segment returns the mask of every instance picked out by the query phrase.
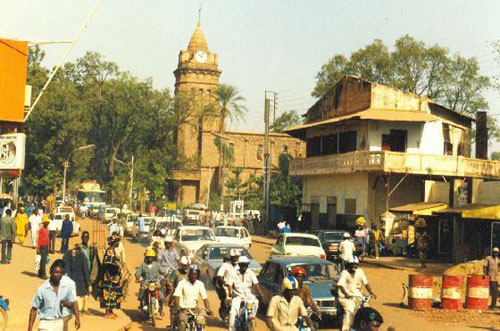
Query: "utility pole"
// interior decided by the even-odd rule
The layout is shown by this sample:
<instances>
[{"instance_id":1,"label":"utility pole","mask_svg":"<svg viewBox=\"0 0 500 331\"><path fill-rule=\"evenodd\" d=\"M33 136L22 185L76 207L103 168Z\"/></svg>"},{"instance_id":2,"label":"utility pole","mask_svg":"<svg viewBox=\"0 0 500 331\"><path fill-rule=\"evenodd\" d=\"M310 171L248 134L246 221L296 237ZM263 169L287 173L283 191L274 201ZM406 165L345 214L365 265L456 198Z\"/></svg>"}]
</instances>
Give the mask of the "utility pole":
<instances>
[{"instance_id":1,"label":"utility pole","mask_svg":"<svg viewBox=\"0 0 500 331\"><path fill-rule=\"evenodd\" d=\"M132 155L131 160L130 179L130 188L129 197L129 201L130 207L129 205L130 210L134 210L133 207L133 190L134 172L134 155Z\"/></svg>"},{"instance_id":2,"label":"utility pole","mask_svg":"<svg viewBox=\"0 0 500 331\"><path fill-rule=\"evenodd\" d=\"M264 120L265 124L264 147L264 178L263 182L264 186L264 219L266 232L267 234L269 230L270 214L270 192L271 170L271 163L269 143L270 123L270 100L267 96L268 92L274 94L274 111L276 98L277 93L270 91L265 91L265 99Z\"/></svg>"}]
</instances>

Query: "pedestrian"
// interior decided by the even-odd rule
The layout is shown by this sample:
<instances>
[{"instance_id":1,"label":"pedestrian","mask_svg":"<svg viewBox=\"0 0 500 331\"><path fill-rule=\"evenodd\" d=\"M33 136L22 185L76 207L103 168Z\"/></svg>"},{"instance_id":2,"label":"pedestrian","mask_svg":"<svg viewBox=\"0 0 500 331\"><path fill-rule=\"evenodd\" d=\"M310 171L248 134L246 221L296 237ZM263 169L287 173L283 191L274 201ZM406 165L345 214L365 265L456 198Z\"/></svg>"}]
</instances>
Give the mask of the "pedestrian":
<instances>
[{"instance_id":1,"label":"pedestrian","mask_svg":"<svg viewBox=\"0 0 500 331\"><path fill-rule=\"evenodd\" d=\"M282 233L284 228L286 225L286 221L283 219L281 222L277 223L277 225L279 233Z\"/></svg>"},{"instance_id":2,"label":"pedestrian","mask_svg":"<svg viewBox=\"0 0 500 331\"><path fill-rule=\"evenodd\" d=\"M0 230L1 252L1 263L4 264L11 263L12 251L13 241L15 240L16 232L16 226L12 217L11 218L12 212L9 208L6 212L6 217L2 217L0 223Z\"/></svg>"},{"instance_id":3,"label":"pedestrian","mask_svg":"<svg viewBox=\"0 0 500 331\"><path fill-rule=\"evenodd\" d=\"M72 284L64 280L65 266L64 261L59 259L55 261L50 268L50 279L38 288L32 301L32 307L30 311L28 331L32 331L34 323L38 315L40 321L38 327L38 331L60 331L67 330L69 322L73 312L75 315L75 329L79 329L81 324L77 301Z\"/></svg>"},{"instance_id":4,"label":"pedestrian","mask_svg":"<svg viewBox=\"0 0 500 331\"><path fill-rule=\"evenodd\" d=\"M104 254L102 266L98 281L98 288L97 295L99 298L101 308L105 309L105 313L104 318L109 318L114 319L118 316L112 311L115 309L120 309L123 298L123 288L119 258L116 256L115 249L120 240L113 239L109 241L109 245Z\"/></svg>"},{"instance_id":5,"label":"pedestrian","mask_svg":"<svg viewBox=\"0 0 500 331\"><path fill-rule=\"evenodd\" d=\"M375 259L379 259L379 246L380 242L382 239L382 235L380 230L379 230L377 225L373 225L372 228L372 242Z\"/></svg>"},{"instance_id":6,"label":"pedestrian","mask_svg":"<svg viewBox=\"0 0 500 331\"><path fill-rule=\"evenodd\" d=\"M40 264L38 274L39 278L45 279L47 278L46 273L46 269L47 259L49 251L49 233L48 228L49 220L46 216L42 221L42 227L38 230L37 239L37 247L36 245L37 252L40 256Z\"/></svg>"},{"instance_id":7,"label":"pedestrian","mask_svg":"<svg viewBox=\"0 0 500 331\"><path fill-rule=\"evenodd\" d=\"M99 260L96 248L88 244L89 240L89 231L83 231L81 237L81 244L77 244L73 250L69 250L64 256L64 260L66 265L66 274L75 282L76 288L76 293L79 307L82 313L88 314L89 296L90 286L97 278L99 267Z\"/></svg>"},{"instance_id":8,"label":"pedestrian","mask_svg":"<svg viewBox=\"0 0 500 331\"><path fill-rule=\"evenodd\" d=\"M298 281L292 276L287 276L282 282L281 289L283 294L273 296L268 306L266 317L266 324L271 331L294 330L298 330L295 326L297 323L299 315L300 316L305 318L308 326L312 329L313 328L313 324L309 316L302 300L297 294L298 286Z\"/></svg>"},{"instance_id":9,"label":"pedestrian","mask_svg":"<svg viewBox=\"0 0 500 331\"><path fill-rule=\"evenodd\" d=\"M492 256L487 256L483 264L483 277L489 276L489 288L491 299L490 310L495 309L499 294L498 289L498 275L500 263L500 257L499 259L500 252L499 248L495 247L492 252Z\"/></svg>"},{"instance_id":10,"label":"pedestrian","mask_svg":"<svg viewBox=\"0 0 500 331\"><path fill-rule=\"evenodd\" d=\"M339 248L341 263L342 270L346 269L346 264L350 263L354 260L355 247L354 243L350 240L351 238L350 233L346 231L343 235L344 240L340 243Z\"/></svg>"},{"instance_id":11,"label":"pedestrian","mask_svg":"<svg viewBox=\"0 0 500 331\"><path fill-rule=\"evenodd\" d=\"M19 212L16 216L15 221L16 227L16 231L20 244L23 245L24 243L28 227L28 217L27 217L25 212L24 207L19 207Z\"/></svg>"},{"instance_id":12,"label":"pedestrian","mask_svg":"<svg viewBox=\"0 0 500 331\"><path fill-rule=\"evenodd\" d=\"M49 248L50 253L53 254L55 253L55 244L57 232L57 227L56 222L54 218L54 214L51 213L49 217L49 224L48 226L50 243Z\"/></svg>"},{"instance_id":13,"label":"pedestrian","mask_svg":"<svg viewBox=\"0 0 500 331\"><path fill-rule=\"evenodd\" d=\"M32 248L35 248L37 244L37 236L41 221L40 217L36 214L36 209L31 209L31 213L29 217L29 225L30 227L32 244Z\"/></svg>"},{"instance_id":14,"label":"pedestrian","mask_svg":"<svg viewBox=\"0 0 500 331\"><path fill-rule=\"evenodd\" d=\"M430 242L431 238L427 233L425 229L426 224L424 219L418 219L415 224L416 230L416 243L418 255L421 264L421 268L425 269L426 267L425 260L426 262L428 246Z\"/></svg>"},{"instance_id":15,"label":"pedestrian","mask_svg":"<svg viewBox=\"0 0 500 331\"><path fill-rule=\"evenodd\" d=\"M61 233L61 246L60 253L65 254L68 250L69 239L71 235L73 232L73 225L68 214L64 215L64 220L62 224Z\"/></svg>"},{"instance_id":16,"label":"pedestrian","mask_svg":"<svg viewBox=\"0 0 500 331\"><path fill-rule=\"evenodd\" d=\"M114 242L114 248L115 254L118 259L121 263L125 264L126 262L125 250L121 239L123 239L117 234L119 233L114 232L110 238L108 239L108 243Z\"/></svg>"},{"instance_id":17,"label":"pedestrian","mask_svg":"<svg viewBox=\"0 0 500 331\"><path fill-rule=\"evenodd\" d=\"M366 253L365 236L365 232L363 226L364 225L359 224L355 232L354 236L356 243L362 246L362 254L365 255ZM361 218L360 216L358 219Z\"/></svg>"},{"instance_id":18,"label":"pedestrian","mask_svg":"<svg viewBox=\"0 0 500 331\"><path fill-rule=\"evenodd\" d=\"M372 331L379 330L384 321L382 316L378 311L371 307L361 307L357 312L354 317L353 328L354 331Z\"/></svg>"}]
</instances>

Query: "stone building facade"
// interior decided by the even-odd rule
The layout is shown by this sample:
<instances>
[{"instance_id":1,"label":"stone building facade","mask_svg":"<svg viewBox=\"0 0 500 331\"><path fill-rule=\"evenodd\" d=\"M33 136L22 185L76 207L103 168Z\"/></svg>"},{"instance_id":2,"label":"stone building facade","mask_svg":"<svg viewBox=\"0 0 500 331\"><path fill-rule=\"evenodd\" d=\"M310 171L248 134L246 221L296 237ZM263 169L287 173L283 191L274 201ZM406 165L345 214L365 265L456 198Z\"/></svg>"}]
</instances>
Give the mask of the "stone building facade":
<instances>
[{"instance_id":1,"label":"stone building facade","mask_svg":"<svg viewBox=\"0 0 500 331\"><path fill-rule=\"evenodd\" d=\"M260 133L224 131L222 136L218 135L220 128L220 120L212 113L205 111L216 103L216 92L222 72L218 66L218 55L210 51L199 21L186 50L181 50L179 54L178 68L173 72L176 78L175 87L175 94L189 93L195 101L192 107L196 107L193 117L184 124L180 125L175 135L181 167L173 171L170 179L172 189L170 199L175 199L180 206L186 206L196 202L208 203L208 192L218 192L219 188L220 157L216 139L221 139L223 143L231 149L234 159L232 166L242 168L241 178L244 182L252 174L261 175L263 171L263 159L264 135ZM270 137L270 152L272 160L272 169L277 169L280 154L287 153L293 158L305 156L305 143L287 134L280 134L272 133ZM230 177L230 169L224 169L222 181Z\"/></svg>"}]
</instances>

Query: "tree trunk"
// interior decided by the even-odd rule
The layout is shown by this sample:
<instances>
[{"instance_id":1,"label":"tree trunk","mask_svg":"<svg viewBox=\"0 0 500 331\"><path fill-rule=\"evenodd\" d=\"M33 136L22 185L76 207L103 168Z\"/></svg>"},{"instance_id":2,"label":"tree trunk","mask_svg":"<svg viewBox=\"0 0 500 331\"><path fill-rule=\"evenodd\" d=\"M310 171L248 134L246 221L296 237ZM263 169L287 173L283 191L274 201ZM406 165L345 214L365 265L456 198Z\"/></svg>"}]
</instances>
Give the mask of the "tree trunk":
<instances>
[{"instance_id":1,"label":"tree trunk","mask_svg":"<svg viewBox=\"0 0 500 331\"><path fill-rule=\"evenodd\" d=\"M220 143L219 148L219 171L218 175L219 188L219 192L221 199L221 203L223 203L223 191L224 187L223 180L223 170L224 164L223 166L224 161L223 152L223 140L222 136L224 133L224 119L223 112L221 112L219 127L219 139Z\"/></svg>"},{"instance_id":2,"label":"tree trunk","mask_svg":"<svg viewBox=\"0 0 500 331\"><path fill-rule=\"evenodd\" d=\"M57 170L54 177L53 192L54 199L53 202L53 207L51 208L55 207L55 203L57 195L58 187L58 179L60 174L60 170Z\"/></svg>"}]
</instances>

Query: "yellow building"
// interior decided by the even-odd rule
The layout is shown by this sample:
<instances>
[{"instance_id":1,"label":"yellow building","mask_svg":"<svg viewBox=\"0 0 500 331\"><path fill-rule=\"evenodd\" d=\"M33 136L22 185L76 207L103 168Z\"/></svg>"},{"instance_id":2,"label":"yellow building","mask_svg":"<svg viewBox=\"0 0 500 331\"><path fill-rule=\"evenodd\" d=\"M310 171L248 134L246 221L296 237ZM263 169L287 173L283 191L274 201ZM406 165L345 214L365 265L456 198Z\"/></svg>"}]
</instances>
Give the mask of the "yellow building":
<instances>
[{"instance_id":1,"label":"yellow building","mask_svg":"<svg viewBox=\"0 0 500 331\"><path fill-rule=\"evenodd\" d=\"M436 103L431 99L347 75L307 111L307 123L285 131L307 143L306 157L293 160L290 165L290 174L303 177L303 218L306 223L311 222L313 228L324 227L352 227L356 218L361 215L370 221L378 223L379 216L393 207L424 202L432 193L453 207L448 198L457 195L458 190L465 185L472 191L472 178L485 179L500 179L500 162L471 158L471 126L473 119ZM447 183L448 193L440 195L428 185L426 190L426 179L439 183Z\"/></svg>"},{"instance_id":2,"label":"yellow building","mask_svg":"<svg viewBox=\"0 0 500 331\"><path fill-rule=\"evenodd\" d=\"M219 175L220 167L219 150L215 144L215 139L219 136L220 122L213 112L205 112L210 106L217 103L215 94L222 71L218 68L218 55L210 50L204 34L198 22L186 50L181 50L179 54L178 68L173 72L176 78L175 91L177 95L184 93L195 98L193 118L180 126L176 132L175 139L179 154L179 161L182 166L174 171L170 179L173 188L170 199L174 199L184 206L197 202L207 203L207 196L209 191L216 192L219 188ZM219 138L233 150L234 162L232 166L244 168L241 176L244 181L252 174L261 175L263 167L263 151L264 137L262 133L224 131L224 136ZM305 149L305 143L286 134L271 134L270 141L270 152L272 160L272 168L277 169L279 155L284 152L289 153L293 158L303 156ZM223 172L223 181L228 178L230 171L226 169Z\"/></svg>"}]
</instances>

